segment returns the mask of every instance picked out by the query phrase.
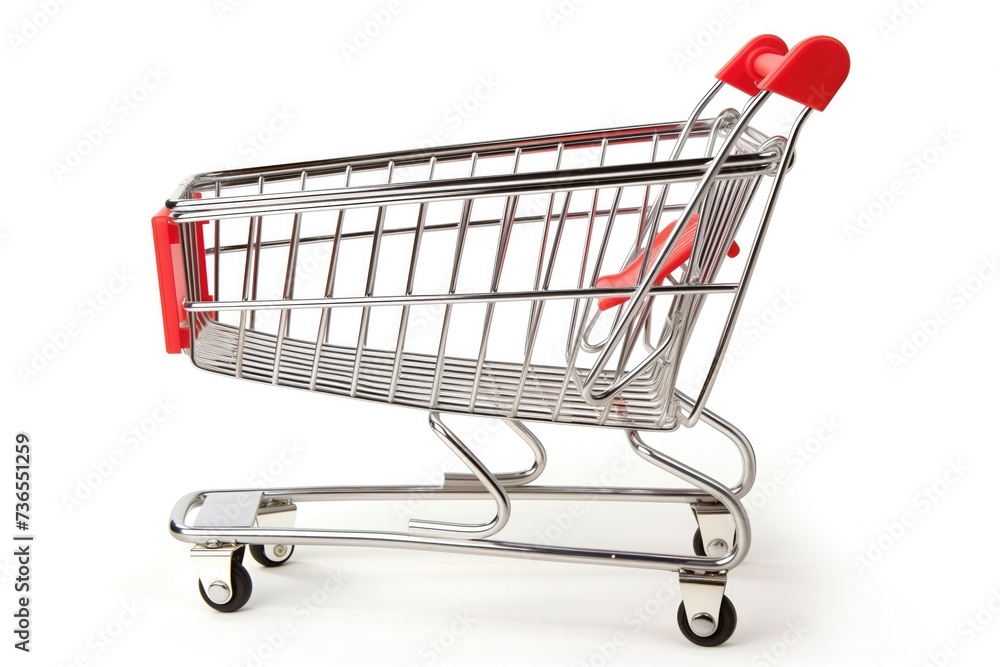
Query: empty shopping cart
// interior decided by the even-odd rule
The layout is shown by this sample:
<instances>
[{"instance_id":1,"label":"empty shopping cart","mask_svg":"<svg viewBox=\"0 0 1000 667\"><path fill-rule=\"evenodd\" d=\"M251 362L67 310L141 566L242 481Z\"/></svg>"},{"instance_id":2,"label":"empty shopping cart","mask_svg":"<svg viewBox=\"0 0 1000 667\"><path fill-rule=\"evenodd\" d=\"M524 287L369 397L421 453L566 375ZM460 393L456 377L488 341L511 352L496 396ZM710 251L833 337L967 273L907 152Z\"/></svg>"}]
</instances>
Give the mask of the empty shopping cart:
<instances>
[{"instance_id":1,"label":"empty shopping cart","mask_svg":"<svg viewBox=\"0 0 1000 667\"><path fill-rule=\"evenodd\" d=\"M812 37L789 49L774 35L752 39L725 67L686 121L609 129L198 174L182 182L153 223L167 351L186 351L195 367L234 378L428 411L431 429L469 471L446 475L441 485L243 489L191 493L177 502L170 526L175 538L191 543L202 596L217 611L235 611L250 599L252 583L242 563L245 550L266 567L286 563L297 545L385 546L677 570L682 598L677 618L685 637L700 645L720 645L734 632L737 614L724 592L728 573L745 558L751 540L748 517L740 501L755 481L754 452L744 434L707 408L801 130L812 110L823 110L846 78L850 60L842 44L829 37ZM693 553L684 555L498 540L515 499L686 503L697 519ZM536 421L622 431L637 457L685 482L679 489L539 485L547 461L544 446L527 425ZM496 512L479 524L416 518L396 531L295 527L296 507L303 502L410 499L438 500L493 499ZM735 485L726 485L647 444L649 433L678 431L703 422L732 441L743 471ZM499 419L517 435L534 458L530 466L515 472L491 472L445 420L447 414ZM774 94L802 106L786 138L762 133L749 123ZM752 96L742 109L708 110L718 92L728 85ZM682 378L695 348L707 354L693 384Z\"/></svg>"}]
</instances>

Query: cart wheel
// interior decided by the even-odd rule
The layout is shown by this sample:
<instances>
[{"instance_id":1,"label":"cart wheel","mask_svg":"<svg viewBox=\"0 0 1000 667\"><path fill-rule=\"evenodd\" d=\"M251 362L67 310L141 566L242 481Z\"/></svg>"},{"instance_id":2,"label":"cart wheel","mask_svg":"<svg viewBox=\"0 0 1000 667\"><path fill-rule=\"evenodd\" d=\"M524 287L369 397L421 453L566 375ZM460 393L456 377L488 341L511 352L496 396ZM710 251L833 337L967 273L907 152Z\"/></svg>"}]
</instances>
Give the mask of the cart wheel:
<instances>
[{"instance_id":1,"label":"cart wheel","mask_svg":"<svg viewBox=\"0 0 1000 667\"><path fill-rule=\"evenodd\" d=\"M231 581L233 588L231 598L226 602L221 604L213 601L205 590L199 579L199 591L204 601L213 609L220 612L233 612L243 607L250 599L253 587L251 577L243 565L234 557L231 568Z\"/></svg>"},{"instance_id":2,"label":"cart wheel","mask_svg":"<svg viewBox=\"0 0 1000 667\"><path fill-rule=\"evenodd\" d=\"M294 550L294 545L273 545L269 551L268 547L264 545L249 545L249 553L256 562L265 567L276 567L284 564L290 559Z\"/></svg>"},{"instance_id":3,"label":"cart wheel","mask_svg":"<svg viewBox=\"0 0 1000 667\"><path fill-rule=\"evenodd\" d=\"M690 641L698 646L711 647L721 645L731 637L737 625L737 616L734 606L728 597L723 596L719 614L720 616L714 632L707 636L700 636L694 633L688 622L685 606L682 601L678 609L678 624L683 635Z\"/></svg>"},{"instance_id":4,"label":"cart wheel","mask_svg":"<svg viewBox=\"0 0 1000 667\"><path fill-rule=\"evenodd\" d=\"M697 528L694 534L693 539L693 547L695 555L703 557L707 555L705 551L701 533L700 528Z\"/></svg>"}]
</instances>

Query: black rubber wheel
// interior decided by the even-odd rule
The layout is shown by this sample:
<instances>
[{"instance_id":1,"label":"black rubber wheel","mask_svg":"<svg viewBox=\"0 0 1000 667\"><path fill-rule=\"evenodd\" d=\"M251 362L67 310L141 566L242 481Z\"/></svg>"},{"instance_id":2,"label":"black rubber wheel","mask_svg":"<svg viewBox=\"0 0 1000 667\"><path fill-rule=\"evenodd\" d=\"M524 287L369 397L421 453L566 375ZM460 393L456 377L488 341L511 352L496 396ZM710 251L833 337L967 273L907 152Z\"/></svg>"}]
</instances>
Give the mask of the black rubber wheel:
<instances>
[{"instance_id":1,"label":"black rubber wheel","mask_svg":"<svg viewBox=\"0 0 1000 667\"><path fill-rule=\"evenodd\" d=\"M228 613L236 611L244 606L250 599L253 587L250 575L234 554L231 569L231 582L233 587L232 596L226 603L220 604L215 602L210 599L199 580L199 591L206 604L216 611Z\"/></svg>"},{"instance_id":2,"label":"black rubber wheel","mask_svg":"<svg viewBox=\"0 0 1000 667\"><path fill-rule=\"evenodd\" d=\"M695 531L693 538L693 547L695 555L703 557L707 555L705 551L704 546L702 539L700 528Z\"/></svg>"},{"instance_id":3,"label":"black rubber wheel","mask_svg":"<svg viewBox=\"0 0 1000 667\"><path fill-rule=\"evenodd\" d=\"M294 551L294 545L290 546L285 546L286 552L283 558L279 559L273 559L267 554L265 545L249 545L249 553L256 562L265 567L275 567L280 566L289 561Z\"/></svg>"},{"instance_id":4,"label":"black rubber wheel","mask_svg":"<svg viewBox=\"0 0 1000 667\"><path fill-rule=\"evenodd\" d=\"M686 610L683 602L679 605L677 618L680 629L685 638L698 646L709 647L719 646L728 640L734 632L737 624L737 616L734 606L728 597L723 596L720 611L720 616L714 632L706 637L699 636L692 631L688 622Z\"/></svg>"}]
</instances>

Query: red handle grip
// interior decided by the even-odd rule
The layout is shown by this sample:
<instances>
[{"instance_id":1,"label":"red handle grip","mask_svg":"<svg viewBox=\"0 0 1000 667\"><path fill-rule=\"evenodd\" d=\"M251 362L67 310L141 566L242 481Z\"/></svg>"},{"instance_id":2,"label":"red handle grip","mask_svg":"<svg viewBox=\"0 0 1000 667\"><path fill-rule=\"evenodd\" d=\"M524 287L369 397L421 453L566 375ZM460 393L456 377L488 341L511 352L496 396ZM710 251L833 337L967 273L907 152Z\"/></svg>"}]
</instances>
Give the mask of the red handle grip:
<instances>
[{"instance_id":1,"label":"red handle grip","mask_svg":"<svg viewBox=\"0 0 1000 667\"><path fill-rule=\"evenodd\" d=\"M761 91L772 92L819 111L824 110L845 81L850 68L849 54L843 44L832 37L818 36L807 38L789 50L780 39L772 35L762 35L751 40L717 74L718 79L752 96Z\"/></svg>"},{"instance_id":2,"label":"red handle grip","mask_svg":"<svg viewBox=\"0 0 1000 667\"><path fill-rule=\"evenodd\" d=\"M696 212L681 232L656 279L659 285L667 276L689 259L691 253L698 221L698 215ZM619 273L600 277L596 283L597 288L634 288L639 282L644 253L640 253L626 268ZM677 222L676 220L667 225L655 237L650 258L658 255ZM603 311L626 302L629 297L606 297L598 300L598 308ZM740 249L734 241L728 252L728 257L735 257Z\"/></svg>"},{"instance_id":3,"label":"red handle grip","mask_svg":"<svg viewBox=\"0 0 1000 667\"><path fill-rule=\"evenodd\" d=\"M752 38L716 75L717 79L740 90L749 96L756 96L759 92L757 84L761 78L754 73L753 65L760 56L767 55L783 56L788 53L788 48L783 40L774 35L767 34Z\"/></svg>"},{"instance_id":4,"label":"red handle grip","mask_svg":"<svg viewBox=\"0 0 1000 667\"><path fill-rule=\"evenodd\" d=\"M173 354L190 347L191 339L183 304L187 294L179 226L171 220L168 209L163 208L152 219L152 226L163 321L166 352ZM206 301L211 299L208 289L203 232L204 222L195 222L196 251L199 258L199 282L201 289L199 300Z\"/></svg>"}]
</instances>

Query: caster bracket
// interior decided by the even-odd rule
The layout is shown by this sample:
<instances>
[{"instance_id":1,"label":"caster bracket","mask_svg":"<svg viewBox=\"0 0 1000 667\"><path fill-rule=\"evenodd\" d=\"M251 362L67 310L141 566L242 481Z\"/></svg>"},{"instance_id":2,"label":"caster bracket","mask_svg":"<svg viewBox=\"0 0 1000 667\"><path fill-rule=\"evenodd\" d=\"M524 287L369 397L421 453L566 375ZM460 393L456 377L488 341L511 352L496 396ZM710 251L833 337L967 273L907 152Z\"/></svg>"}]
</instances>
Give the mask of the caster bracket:
<instances>
[{"instance_id":1,"label":"caster bracket","mask_svg":"<svg viewBox=\"0 0 1000 667\"><path fill-rule=\"evenodd\" d=\"M713 634L718 627L721 607L727 581L725 574L682 571L679 576L680 590L688 622L692 632L701 637L707 637Z\"/></svg>"},{"instance_id":2,"label":"caster bracket","mask_svg":"<svg viewBox=\"0 0 1000 667\"><path fill-rule=\"evenodd\" d=\"M295 528L297 506L290 501L272 501L264 500L257 512L255 526L262 528ZM251 547L251 554L259 563L262 555L264 559L263 564L267 566L274 566L285 562L289 558L294 547L286 544L277 543ZM261 553L257 553L258 548Z\"/></svg>"},{"instance_id":3,"label":"caster bracket","mask_svg":"<svg viewBox=\"0 0 1000 667\"><path fill-rule=\"evenodd\" d=\"M232 599L234 587L231 576L234 559L241 559L243 546L234 544L222 545L196 545L192 547L191 554L192 560L205 593L211 601L219 605L224 605Z\"/></svg>"},{"instance_id":4,"label":"caster bracket","mask_svg":"<svg viewBox=\"0 0 1000 667\"><path fill-rule=\"evenodd\" d=\"M697 504L692 506L699 528L705 555L715 558L719 558L730 552L735 541L736 527L733 517L724 506L716 504Z\"/></svg>"}]
</instances>

